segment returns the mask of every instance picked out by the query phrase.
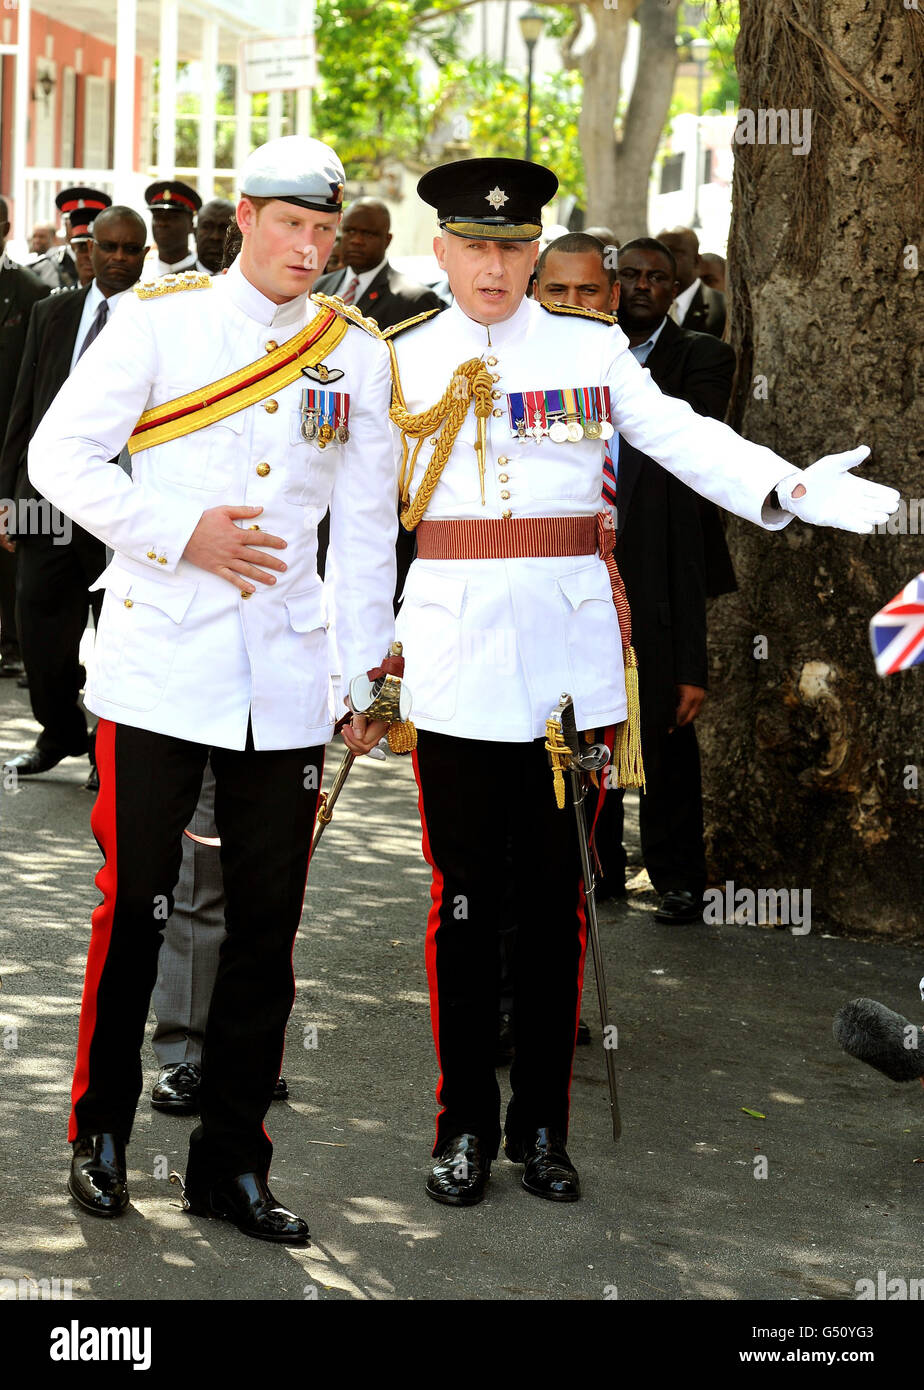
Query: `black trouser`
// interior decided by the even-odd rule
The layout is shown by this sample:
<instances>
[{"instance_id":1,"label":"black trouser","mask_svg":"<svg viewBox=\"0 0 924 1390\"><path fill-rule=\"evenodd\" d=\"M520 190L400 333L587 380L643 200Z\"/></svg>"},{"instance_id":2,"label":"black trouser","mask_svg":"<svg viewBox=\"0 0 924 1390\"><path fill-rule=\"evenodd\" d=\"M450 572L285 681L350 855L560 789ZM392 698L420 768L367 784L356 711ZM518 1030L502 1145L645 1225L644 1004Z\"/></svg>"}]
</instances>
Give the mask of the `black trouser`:
<instances>
[{"instance_id":1,"label":"black trouser","mask_svg":"<svg viewBox=\"0 0 924 1390\"><path fill-rule=\"evenodd\" d=\"M85 715L78 702L82 681L78 650L91 608L97 623L102 604L102 592L88 594L88 586L98 578L105 565L105 546L93 537L83 532L66 544L55 544L50 536L26 536L17 541L17 586L16 617L22 657L27 673L33 715L42 728L36 746L57 757L80 754L88 750L88 733Z\"/></svg>"},{"instance_id":2,"label":"black trouser","mask_svg":"<svg viewBox=\"0 0 924 1390\"><path fill-rule=\"evenodd\" d=\"M656 892L661 895L671 891L686 890L699 897L705 889L706 877L700 758L694 724L687 724L668 733L667 728L654 729L642 723L642 747L647 787L639 802L640 839L644 864ZM624 877L626 858L623 843L623 792L615 791L605 798L597 827L596 844L605 878L620 880Z\"/></svg>"},{"instance_id":3,"label":"black trouser","mask_svg":"<svg viewBox=\"0 0 924 1390\"><path fill-rule=\"evenodd\" d=\"M0 547L0 658L4 658L12 662L21 659L15 617L15 587L16 557Z\"/></svg>"},{"instance_id":4,"label":"black trouser","mask_svg":"<svg viewBox=\"0 0 924 1390\"><path fill-rule=\"evenodd\" d=\"M323 746L257 753L249 736L246 751L214 748L101 719L96 740L100 790L90 822L106 861L96 880L105 898L94 912L82 1006L69 1138L108 1131L128 1141L142 1083L141 1050L163 927L170 912L181 859L181 836L195 809L208 756L216 779L215 813L226 893L227 938L223 944L206 1027L200 1105L201 1124L191 1137L187 1182L193 1185L246 1172L267 1173L273 1147L262 1123L270 1104L283 1053L285 1027L294 997L292 948L300 918L324 752Z\"/></svg>"},{"instance_id":5,"label":"black trouser","mask_svg":"<svg viewBox=\"0 0 924 1390\"><path fill-rule=\"evenodd\" d=\"M510 874L518 926L513 966L515 1055L510 1077L513 1094L504 1124L508 1134L525 1137L542 1125L567 1134L570 1081L580 1001L586 937L580 865L573 809L557 810L544 742L510 744L478 741L419 731L415 764L420 790L425 856L434 870L426 952L433 1028L440 1070L435 1153L445 1141L461 1133L478 1134L489 1154L496 1154L500 1137L500 1096L494 1067L498 1022L499 930L504 921L505 875ZM512 864L505 861L509 835Z\"/></svg>"}]
</instances>

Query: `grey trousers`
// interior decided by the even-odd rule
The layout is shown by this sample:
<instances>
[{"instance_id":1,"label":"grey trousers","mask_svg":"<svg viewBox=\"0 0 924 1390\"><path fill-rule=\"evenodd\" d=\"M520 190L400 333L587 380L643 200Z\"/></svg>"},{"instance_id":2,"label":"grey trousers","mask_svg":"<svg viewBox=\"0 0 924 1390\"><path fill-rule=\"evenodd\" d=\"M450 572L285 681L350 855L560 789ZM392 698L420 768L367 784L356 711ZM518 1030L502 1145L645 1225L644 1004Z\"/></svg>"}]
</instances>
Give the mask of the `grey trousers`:
<instances>
[{"instance_id":1,"label":"grey trousers","mask_svg":"<svg viewBox=\"0 0 924 1390\"><path fill-rule=\"evenodd\" d=\"M174 909L166 925L158 960L158 975L152 999L157 1024L153 1039L154 1050L161 1067L185 1061L200 1065L205 1027L218 966L220 948L226 934L224 908L225 902L219 847L199 844L184 834L182 864L176 889ZM197 835L214 838L217 834L214 815L215 781L210 764L206 765L198 807L187 829Z\"/></svg>"}]
</instances>

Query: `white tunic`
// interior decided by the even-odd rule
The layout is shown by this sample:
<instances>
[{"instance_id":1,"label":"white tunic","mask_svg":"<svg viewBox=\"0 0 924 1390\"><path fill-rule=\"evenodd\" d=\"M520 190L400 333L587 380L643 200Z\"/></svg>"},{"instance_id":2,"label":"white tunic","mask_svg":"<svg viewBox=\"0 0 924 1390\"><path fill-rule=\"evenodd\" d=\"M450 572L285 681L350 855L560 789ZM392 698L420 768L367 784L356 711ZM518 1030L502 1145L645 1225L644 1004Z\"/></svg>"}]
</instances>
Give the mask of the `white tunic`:
<instances>
[{"instance_id":1,"label":"white tunic","mask_svg":"<svg viewBox=\"0 0 924 1390\"><path fill-rule=\"evenodd\" d=\"M98 716L222 748L244 748L249 714L257 750L313 745L329 739L333 724L323 587L316 570L317 524L331 506L331 546L339 577L334 602L341 672L350 677L379 664L392 638L396 480L391 438L386 425L391 387L386 346L352 324L325 362L345 374L328 388L350 394L350 440L320 448L300 435L300 391L314 383L302 377L273 396L202 430L134 454L132 479L112 464L144 410L204 386L264 356L270 341L283 345L319 311L304 295L277 308L253 287L236 266L204 287L143 301L130 294L69 377L31 442L28 471L38 490L117 553L96 584L106 593L86 703ZM181 558L202 511L222 505L261 505L256 525L287 540L286 572L244 601L235 585Z\"/></svg>"},{"instance_id":2,"label":"white tunic","mask_svg":"<svg viewBox=\"0 0 924 1390\"><path fill-rule=\"evenodd\" d=\"M663 395L631 354L623 330L577 316L551 313L527 298L509 320L487 328L469 319L458 305L395 338L395 347L408 411L416 414L439 401L457 366L472 358L483 358L496 378L494 412L488 424L485 501L482 507L475 450L476 420L471 406L424 519L583 516L601 511L603 442L560 443L512 438L506 394L608 385L615 429L687 484L726 509L768 529L781 529L792 516L763 507L769 492L795 468L768 449L746 442L721 423L696 414L685 402ZM619 628L607 568L597 555L566 558L414 561L408 576L396 630L405 647L407 681L414 698L413 720L420 728L467 738L528 742L544 734L546 719L565 691L573 696L579 728L602 726L625 719L626 703ZM415 470L411 497L422 479L438 431L424 441Z\"/></svg>"}]
</instances>

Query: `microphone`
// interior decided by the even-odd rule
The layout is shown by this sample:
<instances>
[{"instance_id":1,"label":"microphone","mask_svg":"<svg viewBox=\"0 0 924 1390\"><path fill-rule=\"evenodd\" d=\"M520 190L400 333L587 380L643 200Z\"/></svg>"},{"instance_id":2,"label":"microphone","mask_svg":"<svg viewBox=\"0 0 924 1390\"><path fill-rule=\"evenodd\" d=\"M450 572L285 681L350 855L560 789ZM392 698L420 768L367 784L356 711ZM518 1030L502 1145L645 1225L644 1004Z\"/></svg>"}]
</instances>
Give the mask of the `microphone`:
<instances>
[{"instance_id":1,"label":"microphone","mask_svg":"<svg viewBox=\"0 0 924 1390\"><path fill-rule=\"evenodd\" d=\"M924 1077L924 1048L919 1047L919 1029L905 1018L875 1000L859 998L843 1006L835 1017L833 1028L834 1039L850 1055L874 1067L895 1082L905 1082Z\"/></svg>"}]
</instances>

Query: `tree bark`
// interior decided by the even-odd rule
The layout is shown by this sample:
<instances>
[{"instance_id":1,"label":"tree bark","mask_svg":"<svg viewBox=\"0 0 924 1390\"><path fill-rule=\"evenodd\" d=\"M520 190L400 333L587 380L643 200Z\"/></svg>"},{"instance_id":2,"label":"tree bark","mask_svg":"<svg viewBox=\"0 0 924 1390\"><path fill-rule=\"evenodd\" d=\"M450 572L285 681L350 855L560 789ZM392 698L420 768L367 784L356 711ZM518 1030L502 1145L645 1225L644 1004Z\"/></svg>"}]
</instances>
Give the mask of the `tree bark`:
<instances>
[{"instance_id":1,"label":"tree bark","mask_svg":"<svg viewBox=\"0 0 924 1390\"><path fill-rule=\"evenodd\" d=\"M924 495L922 382L924 278L914 269L922 247L922 179L924 175L924 15L913 8L839 0L741 0L741 30L736 54L743 110L811 111L811 152L794 155L792 144L741 144L736 147L733 217L729 248L732 338L740 368L729 416L736 429L803 467L825 454L868 443L874 452L862 475L897 486L907 500ZM812 889L812 909L839 928L900 938L920 934L924 880L924 757L922 753L923 670L877 678L867 636L870 616L924 568L920 534L890 534L894 523L867 537L793 523L773 536L732 518L727 526L741 591L714 604L710 624L715 676L702 723L709 850L717 881L733 880L737 887ZM920 510L908 507L905 529L920 530Z\"/></svg>"}]
</instances>

